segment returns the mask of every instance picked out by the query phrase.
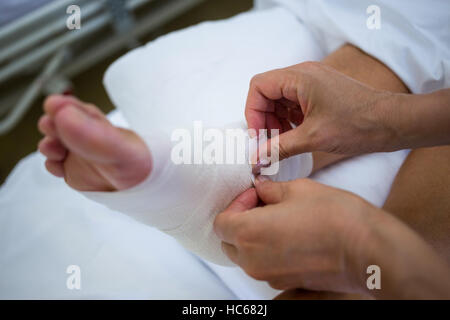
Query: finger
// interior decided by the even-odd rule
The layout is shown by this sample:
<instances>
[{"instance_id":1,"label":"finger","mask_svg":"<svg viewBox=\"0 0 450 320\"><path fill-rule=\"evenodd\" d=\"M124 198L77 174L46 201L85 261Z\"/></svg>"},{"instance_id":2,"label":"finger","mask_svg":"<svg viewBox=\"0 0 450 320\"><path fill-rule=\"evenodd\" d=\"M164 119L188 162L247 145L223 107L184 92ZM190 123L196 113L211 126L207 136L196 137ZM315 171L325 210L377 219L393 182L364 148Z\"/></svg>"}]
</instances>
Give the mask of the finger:
<instances>
[{"instance_id":1,"label":"finger","mask_svg":"<svg viewBox=\"0 0 450 320\"><path fill-rule=\"evenodd\" d=\"M275 182L271 181L268 177L259 175L255 180L255 186L258 197L266 204L275 204L279 203L285 199L288 191L286 182Z\"/></svg>"},{"instance_id":2,"label":"finger","mask_svg":"<svg viewBox=\"0 0 450 320\"><path fill-rule=\"evenodd\" d=\"M267 113L266 116L266 125L268 137L276 136L276 135L281 133L282 131L282 126L280 120L275 114L271 113ZM274 133L277 132L277 134ZM278 131L273 131L276 130Z\"/></svg>"},{"instance_id":3,"label":"finger","mask_svg":"<svg viewBox=\"0 0 450 320\"><path fill-rule=\"evenodd\" d=\"M57 161L61 161L65 158L67 153L67 149L63 146L59 140L51 137L45 136L40 142L38 146L39 151L49 159L47 160Z\"/></svg>"},{"instance_id":4,"label":"finger","mask_svg":"<svg viewBox=\"0 0 450 320\"><path fill-rule=\"evenodd\" d=\"M289 72L284 69L279 69L260 74L252 78L246 103L245 114L247 122L249 128L258 130L266 128L265 118L264 114L268 112L275 112L275 106L274 101L279 99L286 98L287 100L296 101L297 98L295 84L295 78L292 72Z\"/></svg>"},{"instance_id":5,"label":"finger","mask_svg":"<svg viewBox=\"0 0 450 320\"><path fill-rule=\"evenodd\" d=\"M281 134L282 133L286 132L294 128L292 126L287 119L280 119L280 123L282 128L281 130Z\"/></svg>"},{"instance_id":6,"label":"finger","mask_svg":"<svg viewBox=\"0 0 450 320\"><path fill-rule=\"evenodd\" d=\"M300 110L296 108L289 108L288 111L288 120L295 124L297 126L298 126L303 122L304 118L303 112Z\"/></svg>"},{"instance_id":7,"label":"finger","mask_svg":"<svg viewBox=\"0 0 450 320\"><path fill-rule=\"evenodd\" d=\"M278 102L279 100L276 102L275 107L275 109L274 114L275 114L277 118L288 118L289 114L289 109L285 106L282 104Z\"/></svg>"},{"instance_id":8,"label":"finger","mask_svg":"<svg viewBox=\"0 0 450 320\"><path fill-rule=\"evenodd\" d=\"M241 219L236 219L236 215L256 207L258 204L258 199L255 188L251 188L246 191L236 198L229 206L226 210L218 214L215 219L214 224L214 230L220 239L226 242L230 243L234 243L235 235L237 229L242 222Z\"/></svg>"},{"instance_id":9,"label":"finger","mask_svg":"<svg viewBox=\"0 0 450 320\"><path fill-rule=\"evenodd\" d=\"M308 132L309 126L306 122L291 130L288 130L277 136L276 140L272 138L262 145L259 151L259 155L267 158L269 162L273 163L301 153L317 151L314 147L315 142L310 139Z\"/></svg>"},{"instance_id":10,"label":"finger","mask_svg":"<svg viewBox=\"0 0 450 320\"><path fill-rule=\"evenodd\" d=\"M56 137L57 135L55 125L53 121L49 115L44 115L39 119L38 124L38 128L41 133L48 136L52 137Z\"/></svg>"},{"instance_id":11,"label":"finger","mask_svg":"<svg viewBox=\"0 0 450 320\"><path fill-rule=\"evenodd\" d=\"M234 245L226 243L227 242L222 242L222 251L228 256L230 260L236 264L238 264L238 250Z\"/></svg>"},{"instance_id":12,"label":"finger","mask_svg":"<svg viewBox=\"0 0 450 320\"><path fill-rule=\"evenodd\" d=\"M233 201L224 212L225 213L238 213L246 211L256 207L257 205L258 200L257 196L256 191L254 188L250 188L240 195L234 200Z\"/></svg>"},{"instance_id":13,"label":"finger","mask_svg":"<svg viewBox=\"0 0 450 320\"><path fill-rule=\"evenodd\" d=\"M64 170L63 163L58 161L46 160L45 165L47 170L52 174L57 177L64 177Z\"/></svg>"},{"instance_id":14,"label":"finger","mask_svg":"<svg viewBox=\"0 0 450 320\"><path fill-rule=\"evenodd\" d=\"M297 108L295 109L300 109L300 105L299 107L297 100L297 98L296 96L294 100L290 100L285 98L278 100L278 103L288 109Z\"/></svg>"},{"instance_id":15,"label":"finger","mask_svg":"<svg viewBox=\"0 0 450 320\"><path fill-rule=\"evenodd\" d=\"M282 112L268 113L266 115L266 125L271 138L274 134L272 132L273 129L279 130L278 134L280 134L289 130L293 128L292 127L287 119L288 117L288 109L284 109L286 113ZM278 108L276 109L278 110L283 109L282 107Z\"/></svg>"}]
</instances>

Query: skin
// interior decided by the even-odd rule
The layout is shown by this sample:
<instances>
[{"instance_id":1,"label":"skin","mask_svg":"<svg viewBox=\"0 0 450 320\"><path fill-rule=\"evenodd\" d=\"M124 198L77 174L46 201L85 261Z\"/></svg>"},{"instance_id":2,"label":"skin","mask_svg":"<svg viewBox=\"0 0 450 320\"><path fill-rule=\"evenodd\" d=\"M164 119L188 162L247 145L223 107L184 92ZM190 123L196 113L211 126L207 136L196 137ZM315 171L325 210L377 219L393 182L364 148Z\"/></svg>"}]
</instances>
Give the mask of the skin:
<instances>
[{"instance_id":1,"label":"skin","mask_svg":"<svg viewBox=\"0 0 450 320\"><path fill-rule=\"evenodd\" d=\"M398 174L391 188L391 191L383 207L384 210L393 214L403 221L419 234L450 264L450 235L449 231L450 221L450 146L441 147L423 148L412 151L405 161Z\"/></svg>"},{"instance_id":2,"label":"skin","mask_svg":"<svg viewBox=\"0 0 450 320\"><path fill-rule=\"evenodd\" d=\"M411 152L399 171L383 209L396 216L416 231L450 263L450 239L448 235L450 204L450 191L448 187L450 183L450 146L429 148L420 148ZM347 44L337 50L325 58L322 63L333 68L342 73L375 89L395 93L409 93L408 89L398 77L391 70L378 60L366 54L354 46ZM314 164L317 170L346 157L345 155L314 152ZM424 122L425 129L437 127ZM415 98L423 99L423 96L415 96ZM418 107L423 109L424 102ZM443 99L445 102L445 97L441 96L439 100ZM398 108L396 104L391 108Z\"/></svg>"},{"instance_id":3,"label":"skin","mask_svg":"<svg viewBox=\"0 0 450 320\"><path fill-rule=\"evenodd\" d=\"M322 64L328 66L345 75L376 89L396 93L409 93L409 90L395 73L381 62L375 58L365 53L358 48L349 44L345 44L322 60ZM329 165L349 157L349 155L328 153L317 151L313 151L314 165L313 172L317 171Z\"/></svg>"},{"instance_id":4,"label":"skin","mask_svg":"<svg viewBox=\"0 0 450 320\"><path fill-rule=\"evenodd\" d=\"M282 128L278 146L279 158L283 159L303 152L320 151L348 155L353 155L381 151L392 151L407 148L450 144L450 108L450 88L425 95L398 94L373 88L342 73L322 63L316 62L306 62L286 68L271 71L257 75L251 81L245 113L249 128L258 130L265 129ZM287 119L297 125L295 129L289 127Z\"/></svg>"},{"instance_id":5,"label":"skin","mask_svg":"<svg viewBox=\"0 0 450 320\"><path fill-rule=\"evenodd\" d=\"M450 263L450 241L448 230L450 215L450 191L448 187L450 183L450 147L445 147L424 148L413 150L409 155L400 170L395 180L383 209L396 216L421 235L446 261ZM351 45L346 45L325 58L322 62L349 76L374 88L395 93L409 93L408 89L398 77L388 68L384 64ZM333 158L328 154L314 151L315 165L324 166ZM336 153L336 159L344 156Z\"/></svg>"},{"instance_id":6,"label":"skin","mask_svg":"<svg viewBox=\"0 0 450 320\"><path fill-rule=\"evenodd\" d=\"M274 288L282 290L298 288L316 291L339 292L358 294L370 294L377 298L403 298L407 299L436 298L450 298L450 276L448 267L440 257L413 231L391 215L375 207L353 194L317 183L308 179L300 179L289 182L273 182L260 177L257 181L255 189L250 189L237 198L227 210L217 216L214 227L217 234L223 241L223 251L249 275L256 279L267 281ZM382 290L368 291L366 284L366 267L373 264L380 266L382 273ZM266 206L257 207L258 199L262 200Z\"/></svg>"},{"instance_id":7,"label":"skin","mask_svg":"<svg viewBox=\"0 0 450 320\"><path fill-rule=\"evenodd\" d=\"M143 141L132 131L113 126L99 109L93 105L82 102L74 97L56 95L48 97L44 103L44 114L39 121L38 128L45 136L40 142L38 148L47 158L45 165L48 171L58 177L63 177L69 186L79 191L113 191L126 189L136 185L142 181L150 174L152 165L151 154Z\"/></svg>"}]
</instances>

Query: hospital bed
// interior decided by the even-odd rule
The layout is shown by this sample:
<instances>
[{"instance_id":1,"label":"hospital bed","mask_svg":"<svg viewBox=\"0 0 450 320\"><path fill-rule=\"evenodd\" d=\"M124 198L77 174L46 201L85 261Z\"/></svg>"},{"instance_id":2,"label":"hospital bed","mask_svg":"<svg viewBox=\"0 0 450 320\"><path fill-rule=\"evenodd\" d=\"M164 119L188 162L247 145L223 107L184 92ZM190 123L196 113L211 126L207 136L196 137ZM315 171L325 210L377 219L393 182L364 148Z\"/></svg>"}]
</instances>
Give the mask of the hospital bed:
<instances>
[{"instance_id":1,"label":"hospital bed","mask_svg":"<svg viewBox=\"0 0 450 320\"><path fill-rule=\"evenodd\" d=\"M13 85L14 89L0 94L0 134L6 133L13 128L30 107L35 99L42 94L63 93L70 90L70 78L83 71L105 58L124 48L130 49L139 45L138 38L147 34L204 0L43 0L1 0L0 5L0 88L17 77L25 75L32 79L24 86ZM70 16L66 11L70 5L78 5L81 10L81 28L77 30L69 30L66 25L66 20Z\"/></svg>"},{"instance_id":2,"label":"hospital bed","mask_svg":"<svg viewBox=\"0 0 450 320\"><path fill-rule=\"evenodd\" d=\"M64 181L51 176L45 169L43 155L34 153L20 161L0 190L0 299L103 299L107 298L176 299L271 299L277 293L265 283L251 279L241 269L218 266L194 256L180 246L175 240L151 227L133 220L128 216L88 199L67 186ZM175 115L188 121L199 119L208 112L208 118L229 123L243 116L242 110L248 90L248 82L254 74L300 61L317 60L329 53L316 39L309 28L282 7L268 10L248 12L226 20L205 23L172 33L130 52L119 60L128 61L122 73L111 72L123 70L111 66L106 74L104 84L117 110L108 115L113 124L123 127L130 126L136 130L161 126ZM409 151L404 150L393 153L369 154L347 160L322 170L311 177L318 182L353 192L377 206L381 206L389 193L390 185ZM82 274L81 290L66 289L67 268L73 265L79 266ZM267 42L271 43L271 48L283 48L283 50L267 50ZM217 110L228 110L214 115L212 105Z\"/></svg>"}]
</instances>

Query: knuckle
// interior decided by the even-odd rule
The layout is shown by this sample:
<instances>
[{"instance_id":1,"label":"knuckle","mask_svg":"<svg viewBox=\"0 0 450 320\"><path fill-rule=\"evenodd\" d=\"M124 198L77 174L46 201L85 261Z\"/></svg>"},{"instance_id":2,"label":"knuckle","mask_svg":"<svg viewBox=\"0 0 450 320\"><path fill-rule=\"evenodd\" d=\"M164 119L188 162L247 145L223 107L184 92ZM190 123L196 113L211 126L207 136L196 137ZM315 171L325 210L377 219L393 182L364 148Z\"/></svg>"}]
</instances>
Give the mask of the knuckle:
<instances>
[{"instance_id":1,"label":"knuckle","mask_svg":"<svg viewBox=\"0 0 450 320\"><path fill-rule=\"evenodd\" d=\"M279 159L283 159L288 158L292 155L291 154L288 148L282 144L279 144L277 149Z\"/></svg>"},{"instance_id":2,"label":"knuckle","mask_svg":"<svg viewBox=\"0 0 450 320\"><path fill-rule=\"evenodd\" d=\"M241 226L243 225L239 225L237 228L235 236L236 237L235 239L237 246L244 250L247 248L249 240L250 240L249 233L246 229Z\"/></svg>"},{"instance_id":3,"label":"knuckle","mask_svg":"<svg viewBox=\"0 0 450 320\"><path fill-rule=\"evenodd\" d=\"M245 222L245 219L241 219L243 220L236 226L236 230L235 237L236 244L240 249L242 251L248 255L252 253L254 246L255 242L257 242L260 235L259 229L256 225Z\"/></svg>"},{"instance_id":4,"label":"knuckle","mask_svg":"<svg viewBox=\"0 0 450 320\"><path fill-rule=\"evenodd\" d=\"M257 265L253 263L246 265L244 269L247 274L254 279L261 281L267 280L267 274L264 269Z\"/></svg>"},{"instance_id":5,"label":"knuckle","mask_svg":"<svg viewBox=\"0 0 450 320\"><path fill-rule=\"evenodd\" d=\"M300 64L300 65L302 69L309 70L316 69L320 67L321 65L321 63L316 61L306 61Z\"/></svg>"},{"instance_id":6,"label":"knuckle","mask_svg":"<svg viewBox=\"0 0 450 320\"><path fill-rule=\"evenodd\" d=\"M257 86L260 82L264 76L264 73L260 73L255 75L251 78L250 83L250 87L253 88L257 87Z\"/></svg>"},{"instance_id":7,"label":"knuckle","mask_svg":"<svg viewBox=\"0 0 450 320\"><path fill-rule=\"evenodd\" d=\"M267 283L274 289L279 290L285 290L289 288L286 285L286 284L279 280L272 280Z\"/></svg>"},{"instance_id":8,"label":"knuckle","mask_svg":"<svg viewBox=\"0 0 450 320\"><path fill-rule=\"evenodd\" d=\"M256 280L262 281L266 280L264 272L263 272L259 269L247 269L246 273L251 277Z\"/></svg>"}]
</instances>

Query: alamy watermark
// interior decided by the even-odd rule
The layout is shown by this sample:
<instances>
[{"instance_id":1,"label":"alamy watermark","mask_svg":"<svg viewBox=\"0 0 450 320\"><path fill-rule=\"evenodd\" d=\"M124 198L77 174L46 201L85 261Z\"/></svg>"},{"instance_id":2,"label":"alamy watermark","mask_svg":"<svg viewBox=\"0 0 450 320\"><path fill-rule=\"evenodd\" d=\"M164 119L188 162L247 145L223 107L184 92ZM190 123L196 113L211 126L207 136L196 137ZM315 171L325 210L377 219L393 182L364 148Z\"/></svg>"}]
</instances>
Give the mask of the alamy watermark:
<instances>
[{"instance_id":1,"label":"alamy watermark","mask_svg":"<svg viewBox=\"0 0 450 320\"><path fill-rule=\"evenodd\" d=\"M277 173L279 168L279 129L273 129L270 130L262 129L258 132L253 129L243 130L245 129L231 128L227 129L205 128L201 121L194 121L193 128L188 129L184 128L179 128L172 131L171 137L171 141L176 143L171 150L171 160L175 165L186 164L205 165L222 164L242 164L261 165L260 173L264 175L273 175Z\"/></svg>"},{"instance_id":2,"label":"alamy watermark","mask_svg":"<svg viewBox=\"0 0 450 320\"><path fill-rule=\"evenodd\" d=\"M366 273L371 275L367 278L366 285L369 290L379 289L378 290L382 289L381 288L381 268L377 265L371 265L367 267Z\"/></svg>"},{"instance_id":3,"label":"alamy watermark","mask_svg":"<svg viewBox=\"0 0 450 320\"><path fill-rule=\"evenodd\" d=\"M66 270L66 273L69 274L66 281L66 285L67 289L72 290L81 290L81 268L77 265L69 265Z\"/></svg>"},{"instance_id":4,"label":"alamy watermark","mask_svg":"<svg viewBox=\"0 0 450 320\"><path fill-rule=\"evenodd\" d=\"M69 16L66 21L66 25L69 30L77 30L81 29L81 10L79 6L77 5L71 5L67 7L66 12Z\"/></svg>"},{"instance_id":5,"label":"alamy watermark","mask_svg":"<svg viewBox=\"0 0 450 320\"><path fill-rule=\"evenodd\" d=\"M381 29L381 10L379 6L375 5L371 5L367 7L366 12L369 16L366 21L366 25L369 30L377 30Z\"/></svg>"}]
</instances>

